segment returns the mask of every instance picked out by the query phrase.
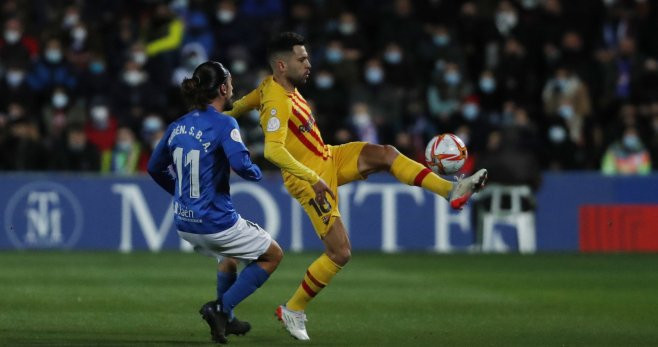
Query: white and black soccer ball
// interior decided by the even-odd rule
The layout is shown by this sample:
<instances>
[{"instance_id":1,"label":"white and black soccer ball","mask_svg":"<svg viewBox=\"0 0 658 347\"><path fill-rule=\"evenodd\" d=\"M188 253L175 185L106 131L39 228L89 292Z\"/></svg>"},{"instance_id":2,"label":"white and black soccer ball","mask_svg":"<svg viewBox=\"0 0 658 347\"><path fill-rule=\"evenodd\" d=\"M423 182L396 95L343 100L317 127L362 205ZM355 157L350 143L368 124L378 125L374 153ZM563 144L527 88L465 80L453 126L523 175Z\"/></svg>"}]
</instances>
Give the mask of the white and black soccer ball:
<instances>
[{"instance_id":1,"label":"white and black soccer ball","mask_svg":"<svg viewBox=\"0 0 658 347\"><path fill-rule=\"evenodd\" d=\"M443 175L448 175L456 173L462 168L468 156L468 151L463 141L456 135L449 133L445 133L432 138L427 145L425 155L426 165L435 173Z\"/></svg>"}]
</instances>

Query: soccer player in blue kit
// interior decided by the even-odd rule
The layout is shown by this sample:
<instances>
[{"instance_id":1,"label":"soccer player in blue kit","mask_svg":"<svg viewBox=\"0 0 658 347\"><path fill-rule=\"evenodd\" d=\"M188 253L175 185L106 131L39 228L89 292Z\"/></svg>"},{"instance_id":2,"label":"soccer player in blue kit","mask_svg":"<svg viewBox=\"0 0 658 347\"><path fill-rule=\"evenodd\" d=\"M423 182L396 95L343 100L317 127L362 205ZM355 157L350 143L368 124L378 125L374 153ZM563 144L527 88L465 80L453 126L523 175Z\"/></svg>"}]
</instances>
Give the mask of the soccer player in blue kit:
<instances>
[{"instance_id":1,"label":"soccer player in blue kit","mask_svg":"<svg viewBox=\"0 0 658 347\"><path fill-rule=\"evenodd\" d=\"M213 342L227 343L226 334L242 335L249 331L250 323L239 321L233 314L233 308L260 287L277 267L283 256L283 252L275 240L258 225L242 218L234 209L229 192L229 177L231 168L242 178L252 181L259 181L263 177L259 167L251 162L248 150L242 142L238 125L234 118L222 113L232 107L232 82L230 72L219 62L209 61L197 66L191 78L182 81L182 92L190 111L171 124L154 150L148 164L148 172L158 184L174 197L175 223L180 237L192 244L197 252L218 258L219 263L217 277L217 299L202 306L199 312L210 327ZM249 263L237 276L238 260Z\"/></svg>"}]
</instances>

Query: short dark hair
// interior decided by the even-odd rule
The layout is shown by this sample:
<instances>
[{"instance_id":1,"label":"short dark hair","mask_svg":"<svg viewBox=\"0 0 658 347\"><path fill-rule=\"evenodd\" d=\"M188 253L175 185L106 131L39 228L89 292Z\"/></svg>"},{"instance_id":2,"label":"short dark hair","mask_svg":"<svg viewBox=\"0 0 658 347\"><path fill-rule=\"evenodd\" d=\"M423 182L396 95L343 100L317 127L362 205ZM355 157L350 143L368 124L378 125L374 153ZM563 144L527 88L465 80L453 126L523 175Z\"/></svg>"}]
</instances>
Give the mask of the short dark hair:
<instances>
[{"instance_id":1,"label":"short dark hair","mask_svg":"<svg viewBox=\"0 0 658 347\"><path fill-rule=\"evenodd\" d=\"M183 96L190 110L195 109L205 110L207 106L212 100L218 96L218 89L220 85L226 83L227 79L230 74L228 70L220 63L216 61L207 61L198 66L195 70L192 77L184 79L181 86Z\"/></svg>"},{"instance_id":2,"label":"short dark hair","mask_svg":"<svg viewBox=\"0 0 658 347\"><path fill-rule=\"evenodd\" d=\"M302 35L292 32L284 32L277 35L269 42L267 50L267 56L269 61L277 54L284 52L292 52L294 46L299 45L305 45L306 41Z\"/></svg>"}]
</instances>

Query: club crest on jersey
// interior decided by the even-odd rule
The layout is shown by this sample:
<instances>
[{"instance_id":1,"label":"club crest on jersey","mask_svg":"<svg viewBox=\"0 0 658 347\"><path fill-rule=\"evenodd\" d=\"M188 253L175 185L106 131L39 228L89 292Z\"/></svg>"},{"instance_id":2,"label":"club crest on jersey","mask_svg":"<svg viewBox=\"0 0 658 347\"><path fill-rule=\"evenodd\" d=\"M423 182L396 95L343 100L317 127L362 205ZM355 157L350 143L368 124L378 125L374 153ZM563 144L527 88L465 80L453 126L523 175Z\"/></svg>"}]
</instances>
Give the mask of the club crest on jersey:
<instances>
[{"instance_id":1,"label":"club crest on jersey","mask_svg":"<svg viewBox=\"0 0 658 347\"><path fill-rule=\"evenodd\" d=\"M322 220L325 225L328 225L330 218L330 216L328 215L324 216L323 215Z\"/></svg>"},{"instance_id":2,"label":"club crest on jersey","mask_svg":"<svg viewBox=\"0 0 658 347\"><path fill-rule=\"evenodd\" d=\"M233 129L230 134L230 136L234 141L239 142L241 143L242 141L240 133L238 129Z\"/></svg>"},{"instance_id":3,"label":"club crest on jersey","mask_svg":"<svg viewBox=\"0 0 658 347\"><path fill-rule=\"evenodd\" d=\"M268 130L266 131L272 132L278 130L280 127L280 122L278 118L273 116L268 120L268 121L266 129ZM271 111L275 111L274 109Z\"/></svg>"},{"instance_id":4,"label":"club crest on jersey","mask_svg":"<svg viewBox=\"0 0 658 347\"><path fill-rule=\"evenodd\" d=\"M299 131L303 133L306 132L310 132L315 124L315 120L312 116L304 123L299 125Z\"/></svg>"}]
</instances>

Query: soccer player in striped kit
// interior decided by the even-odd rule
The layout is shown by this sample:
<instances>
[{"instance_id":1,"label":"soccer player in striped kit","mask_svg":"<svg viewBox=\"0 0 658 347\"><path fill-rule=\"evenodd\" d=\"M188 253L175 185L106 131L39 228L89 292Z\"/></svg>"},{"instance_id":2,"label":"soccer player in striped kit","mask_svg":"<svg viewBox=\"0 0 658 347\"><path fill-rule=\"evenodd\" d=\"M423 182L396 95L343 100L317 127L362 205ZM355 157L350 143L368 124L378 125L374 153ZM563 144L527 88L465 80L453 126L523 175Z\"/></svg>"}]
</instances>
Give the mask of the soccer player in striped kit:
<instances>
[{"instance_id":1,"label":"soccer player in striped kit","mask_svg":"<svg viewBox=\"0 0 658 347\"><path fill-rule=\"evenodd\" d=\"M229 177L231 168L241 177L250 181L259 181L262 177L259 167L251 162L248 150L242 142L238 125L235 119L221 112L231 107L232 83L230 72L219 62L210 61L197 66L192 77L183 81L182 91L191 111L172 123L154 150L148 165L148 172L156 182L174 197L175 223L180 237L192 244L197 252L217 258L219 262L217 277L217 300L203 305L199 312L210 327L213 342L227 343L226 334L245 335L250 329L249 323L239 321L233 314L234 307L260 287L277 267L283 256L283 252L275 240L258 225L242 218L234 209L229 192ZM247 264L240 274L236 275L238 259Z\"/></svg>"},{"instance_id":2,"label":"soccer player in striped kit","mask_svg":"<svg viewBox=\"0 0 658 347\"><path fill-rule=\"evenodd\" d=\"M309 302L322 290L351 258L350 242L339 213L337 187L353 181L366 179L368 175L377 172L389 172L402 183L419 186L438 194L449 200L452 208L461 209L473 193L482 188L486 181L487 171L483 169L455 183L443 179L419 163L401 154L393 146L354 142L335 146L325 144L307 102L296 88L305 84L310 75L311 66L303 37L295 33L287 32L274 37L268 48L268 59L274 75L266 77L259 87L234 103L234 108L228 114L236 117L245 112L256 108L260 110L260 123L265 135L265 157L281 169L285 186L290 194L298 200L310 218L317 234L325 245L325 252L309 266L300 285L286 304L277 307L276 314L293 337L302 340L309 340L305 325L306 318L305 310Z\"/></svg>"}]
</instances>

